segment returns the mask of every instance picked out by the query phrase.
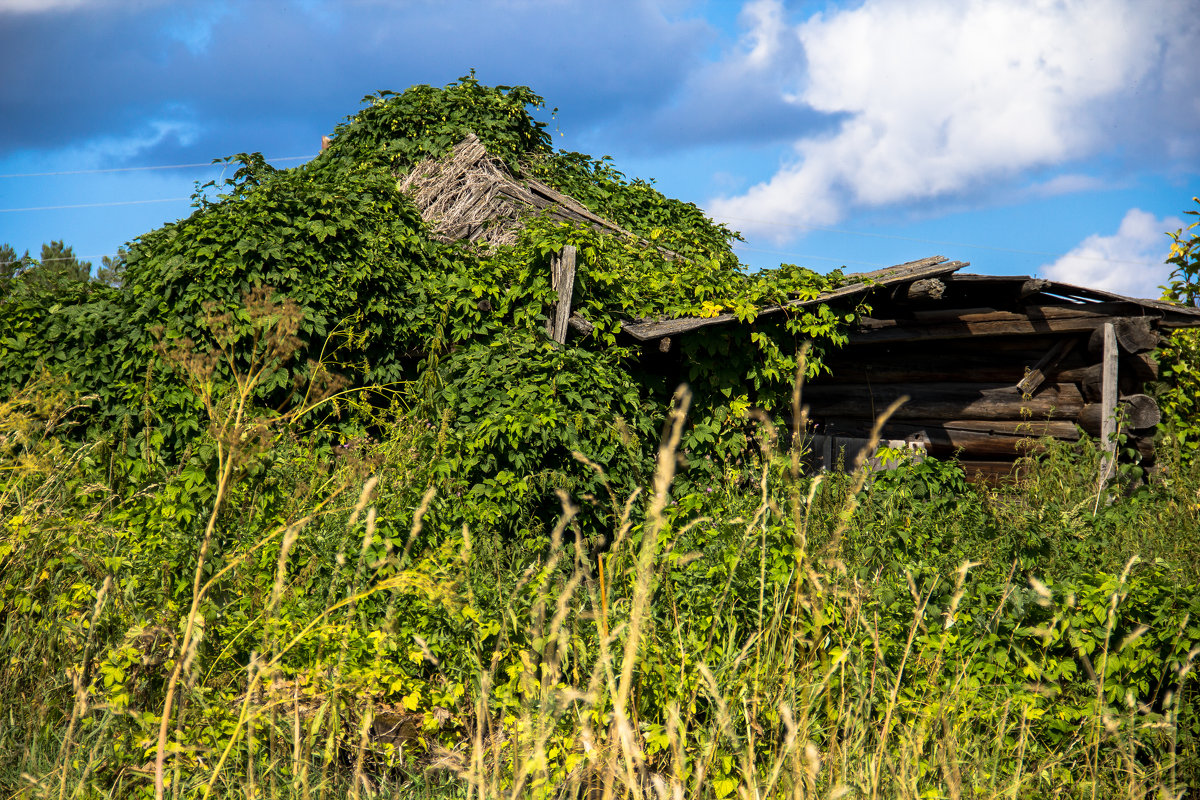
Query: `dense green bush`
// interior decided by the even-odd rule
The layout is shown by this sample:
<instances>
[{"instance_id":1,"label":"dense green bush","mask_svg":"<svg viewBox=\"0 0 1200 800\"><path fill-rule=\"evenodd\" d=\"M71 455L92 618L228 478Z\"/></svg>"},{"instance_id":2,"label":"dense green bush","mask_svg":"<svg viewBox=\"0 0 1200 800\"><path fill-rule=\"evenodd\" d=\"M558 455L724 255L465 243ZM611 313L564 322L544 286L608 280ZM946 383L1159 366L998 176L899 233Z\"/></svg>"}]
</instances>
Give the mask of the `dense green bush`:
<instances>
[{"instance_id":1,"label":"dense green bush","mask_svg":"<svg viewBox=\"0 0 1200 800\"><path fill-rule=\"evenodd\" d=\"M1158 402L1163 411L1161 444L1169 448L1177 448L1194 458L1200 447L1200 333L1194 329L1183 329L1173 333L1166 344L1157 352L1163 384L1158 394ZM1199 221L1171 234L1173 240L1168 263L1174 266L1168 285L1164 287L1164 299L1196 307L1200 304L1200 233L1195 232ZM1200 211L1190 210L1186 214L1200 217ZM1199 204L1200 198L1193 198Z\"/></svg>"}]
</instances>

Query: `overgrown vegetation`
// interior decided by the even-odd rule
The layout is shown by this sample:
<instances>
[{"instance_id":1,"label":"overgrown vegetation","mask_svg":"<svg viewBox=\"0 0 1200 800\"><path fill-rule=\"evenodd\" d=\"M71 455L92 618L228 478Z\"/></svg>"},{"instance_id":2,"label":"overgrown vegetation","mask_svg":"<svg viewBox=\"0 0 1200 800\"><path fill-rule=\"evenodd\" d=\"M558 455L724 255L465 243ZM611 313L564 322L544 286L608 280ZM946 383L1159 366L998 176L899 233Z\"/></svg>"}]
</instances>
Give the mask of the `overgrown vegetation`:
<instances>
[{"instance_id":1,"label":"overgrown vegetation","mask_svg":"<svg viewBox=\"0 0 1200 800\"><path fill-rule=\"evenodd\" d=\"M246 153L228 184L198 188L194 215L132 242L118 281L44 284L13 275L0 314L0 715L0 788L6 796L495 797L1180 797L1200 787L1200 711L1193 667L1200 652L1200 465L1177 447L1159 479L1109 504L1097 503L1098 453L1052 447L1010 488L971 487L956 464L929 460L880 475L811 475L803 466L797 379L820 368L820 347L835 346L853 309L827 308L693 339L681 375L670 375L618 334L629 317L734 312L751 321L757 304L816 294L832 280L794 267L747 275L729 252L730 232L599 160L552 150L528 88L485 87L467 77L448 87L372 96L311 165L280 173ZM633 242L534 218L516 246L477 251L435 242L395 180L419 159L444 153L471 129L506 163L555 184L642 238ZM564 348L545 337L549 255L570 241L582 255L574 306L596 327Z\"/></svg>"},{"instance_id":2,"label":"overgrown vegetation","mask_svg":"<svg viewBox=\"0 0 1200 800\"><path fill-rule=\"evenodd\" d=\"M1200 450L1200 332L1186 329L1175 332L1165 346L1158 353L1163 380L1158 399L1166 420L1164 445L1176 447L1193 459ZM1172 245L1168 263L1174 266L1168 285L1164 287L1164 299L1194 307L1200 306L1200 234L1196 233L1200 220L1171 234ZM1200 217L1200 210L1187 210L1185 214ZM1200 198L1193 198L1194 202L1200 204Z\"/></svg>"}]
</instances>

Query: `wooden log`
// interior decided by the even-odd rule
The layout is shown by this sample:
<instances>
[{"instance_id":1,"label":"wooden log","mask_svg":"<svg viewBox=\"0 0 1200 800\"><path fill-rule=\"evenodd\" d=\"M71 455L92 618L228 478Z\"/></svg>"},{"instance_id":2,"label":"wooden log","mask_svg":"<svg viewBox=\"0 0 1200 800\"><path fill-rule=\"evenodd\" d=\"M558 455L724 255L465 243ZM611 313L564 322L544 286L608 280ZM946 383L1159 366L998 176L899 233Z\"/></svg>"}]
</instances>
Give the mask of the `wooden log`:
<instances>
[{"instance_id":1,"label":"wooden log","mask_svg":"<svg viewBox=\"0 0 1200 800\"><path fill-rule=\"evenodd\" d=\"M910 398L896 413L895 419L996 419L1019 420L1052 418L1059 419L1073 419L1083 406L1082 396L1073 384L1054 384L1046 386L1036 397L1024 397L1014 386L994 386L960 383L930 383L926 384L894 384L878 386L820 384L807 387L804 396L814 418L830 415L855 418L875 418L895 400L906 395Z\"/></svg>"},{"instance_id":2,"label":"wooden log","mask_svg":"<svg viewBox=\"0 0 1200 800\"><path fill-rule=\"evenodd\" d=\"M852 348L827 354L823 361L833 375L814 378L814 383L831 380L840 383L866 382L879 383L975 382L1012 385L1018 382L1029 367L1034 367L1056 343L1050 342L1044 350L1002 350L992 353L990 347L980 348L977 343L973 350L945 347L931 348L926 345L911 347L906 345L883 348ZM1080 363L1080 358L1074 354L1082 347L1075 347L1063 354L1060 365Z\"/></svg>"},{"instance_id":3,"label":"wooden log","mask_svg":"<svg viewBox=\"0 0 1200 800\"><path fill-rule=\"evenodd\" d=\"M931 427L957 431L1012 436L1020 438L1038 438L1047 436L1068 441L1076 441L1079 437L1079 429L1075 422L1063 420L982 420L953 419L947 420L926 420L914 419L898 423L919 428ZM868 432L873 421L838 417L824 417L820 421L824 429L834 432L844 432L848 434L864 434ZM887 425L889 431L893 425Z\"/></svg>"},{"instance_id":4,"label":"wooden log","mask_svg":"<svg viewBox=\"0 0 1200 800\"><path fill-rule=\"evenodd\" d=\"M1079 385L1085 401L1090 402L1098 402L1102 401L1103 379L1103 364L1094 364L1089 366L1060 371L1057 377L1060 382L1073 382ZM1138 393L1140 386L1132 370L1118 369L1118 395L1128 395Z\"/></svg>"},{"instance_id":5,"label":"wooden log","mask_svg":"<svg viewBox=\"0 0 1200 800\"><path fill-rule=\"evenodd\" d=\"M1153 436L1135 436L1127 443L1136 450L1143 463L1149 464L1156 461L1156 453Z\"/></svg>"},{"instance_id":6,"label":"wooden log","mask_svg":"<svg viewBox=\"0 0 1200 800\"><path fill-rule=\"evenodd\" d=\"M1024 320L1046 320L1087 319L1107 321L1114 317L1125 317L1141 310L1132 303L1089 303L1085 304L1028 304L1020 311L1010 311L998 310L994 307L944 308L925 310L913 310L911 318L924 322L936 321L969 323L1002 322L1018 322ZM906 322L901 318L892 322Z\"/></svg>"},{"instance_id":7,"label":"wooden log","mask_svg":"<svg viewBox=\"0 0 1200 800\"><path fill-rule=\"evenodd\" d=\"M811 452L820 454L819 461L823 469L854 469L861 461L871 472L889 469L896 467L895 462L885 461L878 453L879 449L886 448L911 451L914 461L920 461L925 456L925 449L920 444L898 439L878 439L875 452L867 453L871 440L869 436L860 437L836 435L814 434L807 441Z\"/></svg>"},{"instance_id":8,"label":"wooden log","mask_svg":"<svg viewBox=\"0 0 1200 800\"><path fill-rule=\"evenodd\" d=\"M975 321L967 320L937 324L925 325L908 320L882 320L866 317L860 319L860 331L851 333L848 338L850 345L963 339L975 337L1017 336L1090 332L1105 321L1105 317L1091 315L1041 318L997 312L994 318Z\"/></svg>"},{"instance_id":9,"label":"wooden log","mask_svg":"<svg viewBox=\"0 0 1200 800\"><path fill-rule=\"evenodd\" d=\"M987 348L981 348L978 341L969 337L943 340L933 349L923 340L915 340L908 342L889 342L879 346L851 348L836 351L840 353L851 353L867 355L885 352L928 356L931 351L941 357L953 354L957 356L977 356L983 353L1003 352L1008 356L1026 358L1031 365L1062 338L1062 334L1048 331L1042 334L1021 333L1014 335L988 337ZM1080 339L1085 345L1090 329L1070 335ZM1085 347L1077 347L1076 355L1087 351Z\"/></svg>"},{"instance_id":10,"label":"wooden log","mask_svg":"<svg viewBox=\"0 0 1200 800\"><path fill-rule=\"evenodd\" d=\"M1125 355L1122 360L1122 365L1128 365L1129 369L1133 372L1139 381L1144 383L1159 380L1159 365L1151 351Z\"/></svg>"},{"instance_id":11,"label":"wooden log","mask_svg":"<svg viewBox=\"0 0 1200 800\"><path fill-rule=\"evenodd\" d=\"M886 434L894 437L903 436L904 440L922 445L929 452L943 457L960 453L965 457L1019 456L1042 449L1037 438L1025 436L996 434L985 432L961 430L937 426L915 426L903 423L885 426Z\"/></svg>"},{"instance_id":12,"label":"wooden log","mask_svg":"<svg viewBox=\"0 0 1200 800\"><path fill-rule=\"evenodd\" d=\"M1019 298L1023 300L1031 295L1039 293L1045 290L1051 286L1051 282L1044 279L1031 279L1023 281L1019 289Z\"/></svg>"},{"instance_id":13,"label":"wooden log","mask_svg":"<svg viewBox=\"0 0 1200 800\"><path fill-rule=\"evenodd\" d=\"M551 259L551 273L552 287L557 295L557 302L547 322L547 332L551 339L560 344L565 344L567 331L571 314L571 308L576 268L576 247L567 244L559 254Z\"/></svg>"},{"instance_id":14,"label":"wooden log","mask_svg":"<svg viewBox=\"0 0 1200 800\"><path fill-rule=\"evenodd\" d=\"M584 336L588 335L593 331L595 326L589 321L577 314L572 314L569 319L569 324L572 329Z\"/></svg>"},{"instance_id":15,"label":"wooden log","mask_svg":"<svg viewBox=\"0 0 1200 800\"><path fill-rule=\"evenodd\" d=\"M895 299L916 303L937 301L943 297L946 287L944 282L936 278L928 278L915 281L899 288L893 295Z\"/></svg>"},{"instance_id":16,"label":"wooden log","mask_svg":"<svg viewBox=\"0 0 1200 800\"><path fill-rule=\"evenodd\" d=\"M1113 322L1117 345L1122 352L1135 354L1153 350L1158 346L1159 338L1158 333L1152 328L1150 317L1127 317L1114 319ZM1103 352L1103 328L1097 328L1089 338L1088 349L1095 355Z\"/></svg>"},{"instance_id":17,"label":"wooden log","mask_svg":"<svg viewBox=\"0 0 1200 800\"><path fill-rule=\"evenodd\" d=\"M977 382L991 385L1010 384L1022 374L1023 366L1020 360L1009 361L983 357L956 359L938 359L928 356L924 362L897 359L894 363L846 362L825 362L833 374L815 379L810 384L815 386L829 380L836 381L840 384L859 383L883 384L892 383L953 382Z\"/></svg>"},{"instance_id":18,"label":"wooden log","mask_svg":"<svg viewBox=\"0 0 1200 800\"><path fill-rule=\"evenodd\" d=\"M1161 412L1154 398L1144 394L1136 394L1123 397L1118 401L1116 410L1122 425L1125 429L1134 431L1147 430L1156 426L1161 420ZM1104 402L1085 404L1078 415L1079 425L1091 435L1103 438L1105 434L1105 418L1113 416L1105 413Z\"/></svg>"}]
</instances>

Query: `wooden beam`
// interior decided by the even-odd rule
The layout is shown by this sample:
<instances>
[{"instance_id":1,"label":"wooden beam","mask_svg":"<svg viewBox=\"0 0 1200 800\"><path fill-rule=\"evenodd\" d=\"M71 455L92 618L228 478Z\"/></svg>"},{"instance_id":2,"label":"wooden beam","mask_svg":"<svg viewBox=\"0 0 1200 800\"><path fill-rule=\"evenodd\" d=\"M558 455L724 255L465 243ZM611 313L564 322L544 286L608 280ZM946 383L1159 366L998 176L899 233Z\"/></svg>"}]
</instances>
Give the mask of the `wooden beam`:
<instances>
[{"instance_id":1,"label":"wooden beam","mask_svg":"<svg viewBox=\"0 0 1200 800\"><path fill-rule=\"evenodd\" d=\"M1014 336L1090 332L1102 324L1108 318L1089 315L1076 317L1034 317L996 312L996 316L982 320L965 320L932 325L913 324L911 321L860 319L860 332L851 333L848 338L850 344L875 344L964 339L972 337Z\"/></svg>"},{"instance_id":2,"label":"wooden beam","mask_svg":"<svg viewBox=\"0 0 1200 800\"><path fill-rule=\"evenodd\" d=\"M1046 353L1038 363L1016 384L1016 388L1026 395L1032 395L1042 384L1046 378L1046 373L1052 372L1076 344L1077 339L1072 337L1063 339Z\"/></svg>"},{"instance_id":3,"label":"wooden beam","mask_svg":"<svg viewBox=\"0 0 1200 800\"><path fill-rule=\"evenodd\" d=\"M1063 420L1015 420L949 419L943 420L913 419L896 424L919 428L943 428L949 431L968 432L1023 438L1038 438L1047 436L1074 442L1079 438L1079 429L1075 422ZM855 435L864 434L869 431L873 421L838 417L824 417L822 421L827 430ZM888 424L887 429L892 431L893 425Z\"/></svg>"},{"instance_id":4,"label":"wooden beam","mask_svg":"<svg viewBox=\"0 0 1200 800\"><path fill-rule=\"evenodd\" d=\"M814 419L829 416L856 418L874 418L898 398L906 395L911 399L897 410L894 419L982 419L1023 420L1052 418L1062 420L1073 420L1083 406L1082 396L1074 384L1054 384L1047 386L1035 397L1024 397L1014 386L992 386L964 383L913 383L869 387L857 384L841 385L824 384L805 388L805 401L809 403Z\"/></svg>"},{"instance_id":5,"label":"wooden beam","mask_svg":"<svg viewBox=\"0 0 1200 800\"><path fill-rule=\"evenodd\" d=\"M572 314L568 320L570 328L580 334L585 336L591 334L595 327L592 323L578 314Z\"/></svg>"}]
</instances>

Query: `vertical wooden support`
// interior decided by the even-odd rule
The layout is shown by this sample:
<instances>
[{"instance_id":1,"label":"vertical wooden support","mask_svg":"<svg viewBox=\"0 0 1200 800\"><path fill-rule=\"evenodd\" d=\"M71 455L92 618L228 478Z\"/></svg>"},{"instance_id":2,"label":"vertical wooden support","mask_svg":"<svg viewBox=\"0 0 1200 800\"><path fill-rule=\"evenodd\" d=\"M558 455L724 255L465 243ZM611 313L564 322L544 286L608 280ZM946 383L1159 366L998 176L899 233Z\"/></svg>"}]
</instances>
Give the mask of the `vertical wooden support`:
<instances>
[{"instance_id":1,"label":"vertical wooden support","mask_svg":"<svg viewBox=\"0 0 1200 800\"><path fill-rule=\"evenodd\" d=\"M1106 323L1103 327L1103 349L1101 407L1102 411L1101 434L1101 442L1105 452L1102 464L1101 485L1111 478L1115 468L1117 419L1118 383L1118 371L1119 351L1114 323Z\"/></svg>"},{"instance_id":2,"label":"vertical wooden support","mask_svg":"<svg viewBox=\"0 0 1200 800\"><path fill-rule=\"evenodd\" d=\"M557 295L558 299L547 323L547 333L552 339L560 344L565 344L571 309L576 267L576 250L574 246L567 245L563 247L562 251L551 259L551 271L552 287Z\"/></svg>"}]
</instances>

